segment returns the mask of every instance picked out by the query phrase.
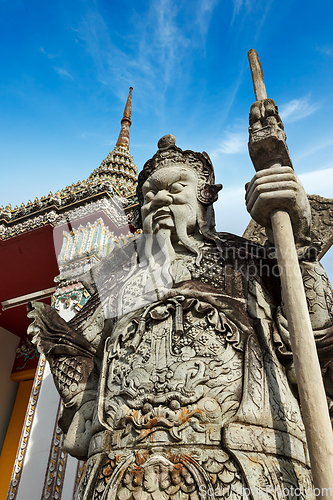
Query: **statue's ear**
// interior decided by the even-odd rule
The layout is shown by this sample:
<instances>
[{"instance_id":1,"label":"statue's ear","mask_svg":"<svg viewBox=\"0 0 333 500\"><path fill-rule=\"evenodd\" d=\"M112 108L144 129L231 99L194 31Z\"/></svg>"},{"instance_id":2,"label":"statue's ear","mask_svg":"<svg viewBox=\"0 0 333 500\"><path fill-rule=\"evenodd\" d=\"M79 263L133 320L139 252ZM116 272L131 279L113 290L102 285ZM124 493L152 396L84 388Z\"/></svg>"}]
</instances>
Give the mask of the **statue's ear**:
<instances>
[{"instance_id":1,"label":"statue's ear","mask_svg":"<svg viewBox=\"0 0 333 500\"><path fill-rule=\"evenodd\" d=\"M222 184L206 184L202 190L200 192L198 197L199 201L206 205L210 205L216 201L217 201L218 197L218 192L223 188Z\"/></svg>"},{"instance_id":2,"label":"statue's ear","mask_svg":"<svg viewBox=\"0 0 333 500\"><path fill-rule=\"evenodd\" d=\"M211 190L213 195L216 196L217 196L218 192L222 190L223 189L223 185L221 184L214 184L212 185L211 186Z\"/></svg>"}]
</instances>

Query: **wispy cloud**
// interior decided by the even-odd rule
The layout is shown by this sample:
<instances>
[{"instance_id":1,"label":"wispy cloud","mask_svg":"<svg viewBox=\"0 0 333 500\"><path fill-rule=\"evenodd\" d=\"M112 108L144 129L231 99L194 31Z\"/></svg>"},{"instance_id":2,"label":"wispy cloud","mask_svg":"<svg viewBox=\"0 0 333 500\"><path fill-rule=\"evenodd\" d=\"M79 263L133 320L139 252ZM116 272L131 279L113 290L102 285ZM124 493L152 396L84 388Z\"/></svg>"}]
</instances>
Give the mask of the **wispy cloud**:
<instances>
[{"instance_id":1,"label":"wispy cloud","mask_svg":"<svg viewBox=\"0 0 333 500\"><path fill-rule=\"evenodd\" d=\"M333 144L333 137L331 136L332 137L327 137L322 140L318 141L316 141L314 145L312 145L309 147L305 147L302 151L302 153L295 157L294 160L295 163L300 161L302 159L309 157L314 154L318 155L318 153L329 147Z\"/></svg>"},{"instance_id":2,"label":"wispy cloud","mask_svg":"<svg viewBox=\"0 0 333 500\"><path fill-rule=\"evenodd\" d=\"M244 28L251 25L254 32L254 37L252 38L252 42L255 46L260 38L261 32L273 3L274 0L232 0L233 6L233 11L230 25L239 32L237 33L243 32ZM237 23L235 21L237 17Z\"/></svg>"},{"instance_id":3,"label":"wispy cloud","mask_svg":"<svg viewBox=\"0 0 333 500\"><path fill-rule=\"evenodd\" d=\"M130 85L135 85L137 100L144 99L146 105L151 107L158 113L162 113L164 95L168 89L173 88L177 99L177 89L185 85L193 59L193 49L197 48L204 53L204 42L213 12L219 0L197 0L190 6L185 2L178 2L174 0L156 0L148 3L147 9L133 14L129 33L120 46L119 41L120 34L108 29L108 25L96 5L86 12L83 21L78 25L77 33L94 63L97 71L99 80L112 88L118 94L120 88L124 89L124 82ZM119 98L124 99L126 95L119 95Z\"/></svg>"},{"instance_id":4,"label":"wispy cloud","mask_svg":"<svg viewBox=\"0 0 333 500\"><path fill-rule=\"evenodd\" d=\"M72 75L66 70L64 68L54 67L54 69L59 75L64 76L68 78L69 78L74 81L74 79Z\"/></svg>"},{"instance_id":5,"label":"wispy cloud","mask_svg":"<svg viewBox=\"0 0 333 500\"><path fill-rule=\"evenodd\" d=\"M258 14L260 11L260 15L257 16L259 22L261 23L263 18L265 20L268 11L271 5L272 0L232 0L233 5L233 9L232 22L233 23L236 17L242 13L246 16L252 11Z\"/></svg>"},{"instance_id":6,"label":"wispy cloud","mask_svg":"<svg viewBox=\"0 0 333 500\"><path fill-rule=\"evenodd\" d=\"M219 0L198 0L197 14L196 21L199 26L201 34L205 36L208 30L211 18L213 14L214 9L219 2Z\"/></svg>"},{"instance_id":7,"label":"wispy cloud","mask_svg":"<svg viewBox=\"0 0 333 500\"><path fill-rule=\"evenodd\" d=\"M320 46L317 46L316 50L326 56L333 57L333 45L330 43Z\"/></svg>"},{"instance_id":8,"label":"wispy cloud","mask_svg":"<svg viewBox=\"0 0 333 500\"><path fill-rule=\"evenodd\" d=\"M248 135L246 131L226 131L223 138L219 143L217 148L213 151L211 155L213 159L217 159L223 154L227 155L247 153L247 149Z\"/></svg>"},{"instance_id":9,"label":"wispy cloud","mask_svg":"<svg viewBox=\"0 0 333 500\"><path fill-rule=\"evenodd\" d=\"M235 18L240 12L242 8L242 7L246 7L248 10L249 4L248 6L249 2L246 0L233 0L233 13L232 22L233 22Z\"/></svg>"},{"instance_id":10,"label":"wispy cloud","mask_svg":"<svg viewBox=\"0 0 333 500\"><path fill-rule=\"evenodd\" d=\"M186 50L190 44L190 40L177 23L177 14L179 9L175 3L169 0L161 0L153 3L149 15L151 19L151 26L156 26L153 30L153 36L156 45L152 49L151 40L148 34L147 26L145 26L146 34L146 38L140 47L140 56L141 60L145 58L146 53L151 62L152 57L158 63L166 84L168 85L174 76L176 71L180 70L180 66L179 62L183 60Z\"/></svg>"},{"instance_id":11,"label":"wispy cloud","mask_svg":"<svg viewBox=\"0 0 333 500\"><path fill-rule=\"evenodd\" d=\"M314 113L320 107L319 103L310 103L310 94L304 97L299 99L294 99L284 104L279 107L280 115L284 122L292 122L297 121L306 117Z\"/></svg>"},{"instance_id":12,"label":"wispy cloud","mask_svg":"<svg viewBox=\"0 0 333 500\"><path fill-rule=\"evenodd\" d=\"M317 194L329 198L333 198L333 164L330 168L326 168L310 172L305 173L298 175L305 189L308 194Z\"/></svg>"},{"instance_id":13,"label":"wispy cloud","mask_svg":"<svg viewBox=\"0 0 333 500\"><path fill-rule=\"evenodd\" d=\"M41 48L39 50L50 59L53 59L59 55L57 54L50 54L45 51L43 47L39 47Z\"/></svg>"}]
</instances>

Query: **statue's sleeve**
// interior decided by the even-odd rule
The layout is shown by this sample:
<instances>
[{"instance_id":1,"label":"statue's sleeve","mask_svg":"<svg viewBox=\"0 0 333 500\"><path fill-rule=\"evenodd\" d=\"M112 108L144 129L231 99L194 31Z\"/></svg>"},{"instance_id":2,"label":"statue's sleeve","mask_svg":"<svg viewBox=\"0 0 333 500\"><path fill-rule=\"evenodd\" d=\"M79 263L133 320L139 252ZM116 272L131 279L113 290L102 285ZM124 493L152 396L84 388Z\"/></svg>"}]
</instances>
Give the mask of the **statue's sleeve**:
<instances>
[{"instance_id":1,"label":"statue's sleeve","mask_svg":"<svg viewBox=\"0 0 333 500\"><path fill-rule=\"evenodd\" d=\"M300 264L310 319L313 331L327 396L331 414L331 418L333 421L333 295L331 285L324 269L320 263L316 260L301 260ZM288 350L291 350L287 321L282 309L278 309L277 321L281 337ZM294 382L296 381L293 375Z\"/></svg>"},{"instance_id":2,"label":"statue's sleeve","mask_svg":"<svg viewBox=\"0 0 333 500\"><path fill-rule=\"evenodd\" d=\"M33 302L28 305L28 316L32 322L28 329L28 333L33 337L32 342L36 344L39 352L45 356L50 365L51 372L57 389L63 401L63 409L59 424L63 431L67 432L74 416L78 409L89 402L95 401L98 385L99 371L96 362L96 347L84 337L82 333L72 328L52 307L40 302Z\"/></svg>"},{"instance_id":3,"label":"statue's sleeve","mask_svg":"<svg viewBox=\"0 0 333 500\"><path fill-rule=\"evenodd\" d=\"M317 350L323 376L325 388L328 397L330 408L331 406L333 411L333 317L333 297L332 288L324 269L319 262L303 262L301 265L303 276L303 280L308 306L310 318L316 342Z\"/></svg>"}]
</instances>

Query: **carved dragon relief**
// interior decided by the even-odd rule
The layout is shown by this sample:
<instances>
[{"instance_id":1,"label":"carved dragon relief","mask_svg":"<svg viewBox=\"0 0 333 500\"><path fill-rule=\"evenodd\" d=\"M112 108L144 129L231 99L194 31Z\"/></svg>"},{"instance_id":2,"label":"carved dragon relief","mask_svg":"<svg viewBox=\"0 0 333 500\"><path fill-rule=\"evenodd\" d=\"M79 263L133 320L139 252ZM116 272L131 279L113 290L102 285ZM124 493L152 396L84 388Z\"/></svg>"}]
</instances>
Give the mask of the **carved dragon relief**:
<instances>
[{"instance_id":1,"label":"carved dragon relief","mask_svg":"<svg viewBox=\"0 0 333 500\"><path fill-rule=\"evenodd\" d=\"M197 442L214 442L220 439L219 432L222 420L226 421L236 413L241 395L242 378L242 352L235 349L229 339L232 326L225 318L223 331L217 331L208 321L206 315L197 311L198 307L195 301L186 301L183 296L163 304L155 304L150 309L142 335L138 331L139 327L133 321L128 328L129 336L121 335L113 342L106 343L100 394L99 416L104 426L113 432L113 444L118 447L155 443L182 442L187 434L186 442L192 434ZM182 323L183 331L175 329L176 314L181 310L184 315Z\"/></svg>"}]
</instances>

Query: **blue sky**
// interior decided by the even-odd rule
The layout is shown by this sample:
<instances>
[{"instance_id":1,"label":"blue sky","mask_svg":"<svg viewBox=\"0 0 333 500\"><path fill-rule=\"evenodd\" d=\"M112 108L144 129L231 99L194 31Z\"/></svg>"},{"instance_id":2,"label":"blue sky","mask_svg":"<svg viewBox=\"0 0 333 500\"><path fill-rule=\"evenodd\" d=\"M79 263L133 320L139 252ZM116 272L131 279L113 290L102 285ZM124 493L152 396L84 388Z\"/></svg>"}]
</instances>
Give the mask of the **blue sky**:
<instances>
[{"instance_id":1,"label":"blue sky","mask_svg":"<svg viewBox=\"0 0 333 500\"><path fill-rule=\"evenodd\" d=\"M218 229L242 233L248 220L243 201L243 186L255 173L247 152L248 112L254 97L246 52L252 47L258 51L263 66L268 96L277 102L284 122L293 164L308 192L333 198L333 3L327 0L318 3L308 0L177 0L123 1L81 0L47 2L39 0L0 0L0 49L1 53L0 80L0 165L1 169L0 204L13 206L55 191L88 176L115 145L129 86L134 86L130 150L139 169L155 153L157 140L166 133L174 133L179 147L208 152L214 162L217 180L224 185L217 207Z\"/></svg>"}]
</instances>

